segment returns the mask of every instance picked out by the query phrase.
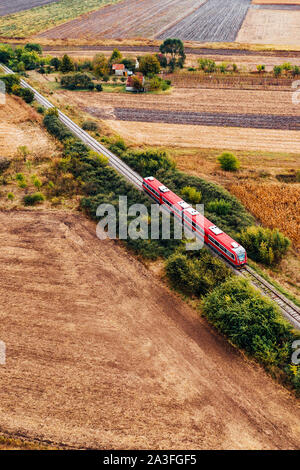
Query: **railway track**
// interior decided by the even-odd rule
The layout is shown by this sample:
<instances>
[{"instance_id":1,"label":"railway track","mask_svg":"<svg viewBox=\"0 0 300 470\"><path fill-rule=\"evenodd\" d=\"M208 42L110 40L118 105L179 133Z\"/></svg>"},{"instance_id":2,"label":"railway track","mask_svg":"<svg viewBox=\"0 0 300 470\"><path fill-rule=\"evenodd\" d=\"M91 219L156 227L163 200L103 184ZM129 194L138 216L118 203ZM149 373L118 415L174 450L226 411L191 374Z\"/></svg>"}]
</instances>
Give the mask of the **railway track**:
<instances>
[{"instance_id":1,"label":"railway track","mask_svg":"<svg viewBox=\"0 0 300 470\"><path fill-rule=\"evenodd\" d=\"M282 312L285 317L295 328L300 329L300 309L288 299L281 294L278 290L263 278L259 275L251 268L248 266L246 266L236 273L243 276L249 280L252 284L260 290L262 294L273 300L280 308Z\"/></svg>"},{"instance_id":2,"label":"railway track","mask_svg":"<svg viewBox=\"0 0 300 470\"><path fill-rule=\"evenodd\" d=\"M111 152L81 128L62 112L58 110L58 116L61 121L71 132L93 150L103 155L108 158L109 164L125 177L130 182L136 186L140 190L142 190L142 178L119 158ZM22 87L29 89L34 93L36 101L46 109L54 108L54 105L26 82L25 80L21 79L20 83ZM7 74L15 73L7 67L1 64L1 66Z\"/></svg>"},{"instance_id":3,"label":"railway track","mask_svg":"<svg viewBox=\"0 0 300 470\"><path fill-rule=\"evenodd\" d=\"M70 118L60 111L58 111L59 120L76 136L80 139L93 150L107 157L110 165L114 168L139 190L142 190L142 177L135 172L118 157L108 150L70 119ZM237 270L227 263L234 271L236 275L242 276L246 278L264 295L276 302L283 314L295 328L300 329L300 309L276 290L272 285L265 280L247 265L241 270ZM23 78L21 82L22 87L30 89L34 94L36 100L47 109L55 107L52 103L42 96L39 92L29 85ZM14 72L4 65L0 64L4 71L9 74Z\"/></svg>"}]
</instances>

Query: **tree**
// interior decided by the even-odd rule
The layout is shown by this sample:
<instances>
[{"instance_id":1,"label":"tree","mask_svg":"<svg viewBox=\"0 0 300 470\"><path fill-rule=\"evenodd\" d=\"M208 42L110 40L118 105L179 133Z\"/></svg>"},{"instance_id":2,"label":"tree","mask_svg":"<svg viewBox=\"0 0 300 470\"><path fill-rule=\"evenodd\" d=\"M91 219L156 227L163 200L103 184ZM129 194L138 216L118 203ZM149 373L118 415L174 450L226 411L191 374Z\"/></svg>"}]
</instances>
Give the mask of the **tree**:
<instances>
[{"instance_id":1,"label":"tree","mask_svg":"<svg viewBox=\"0 0 300 470\"><path fill-rule=\"evenodd\" d=\"M219 164L220 162L221 168L225 171L237 171L240 165L238 160L235 155L229 152L223 152L218 158Z\"/></svg>"},{"instance_id":2,"label":"tree","mask_svg":"<svg viewBox=\"0 0 300 470\"><path fill-rule=\"evenodd\" d=\"M29 51L33 51L39 53L37 54L42 55L42 48L39 44L33 43L29 43L25 45L25 50Z\"/></svg>"},{"instance_id":3,"label":"tree","mask_svg":"<svg viewBox=\"0 0 300 470\"><path fill-rule=\"evenodd\" d=\"M77 88L86 89L94 89L94 85L91 80L91 79L87 74L81 73L74 73L76 74L71 74L63 76L61 79L61 86L68 89L73 90Z\"/></svg>"},{"instance_id":4,"label":"tree","mask_svg":"<svg viewBox=\"0 0 300 470\"><path fill-rule=\"evenodd\" d=\"M8 64L9 61L13 59L14 55L14 52L11 46L3 44L1 44L0 47L0 62L2 62L4 64Z\"/></svg>"},{"instance_id":5,"label":"tree","mask_svg":"<svg viewBox=\"0 0 300 470\"><path fill-rule=\"evenodd\" d=\"M124 64L124 65L126 69L133 72L135 70L136 62L134 59L130 58L125 58L123 59L122 59L121 63Z\"/></svg>"},{"instance_id":6,"label":"tree","mask_svg":"<svg viewBox=\"0 0 300 470\"><path fill-rule=\"evenodd\" d=\"M159 49L161 53L166 55L168 64L173 71L176 66L183 67L186 56L184 50L184 44L180 39L176 39L168 38L161 44Z\"/></svg>"},{"instance_id":7,"label":"tree","mask_svg":"<svg viewBox=\"0 0 300 470\"><path fill-rule=\"evenodd\" d=\"M63 73L66 73L74 71L74 64L70 57L66 54L65 54L62 59L60 67L60 71Z\"/></svg>"},{"instance_id":8,"label":"tree","mask_svg":"<svg viewBox=\"0 0 300 470\"><path fill-rule=\"evenodd\" d=\"M132 86L134 89L135 90L139 92L144 90L142 79L136 76L132 76L131 79Z\"/></svg>"},{"instance_id":9,"label":"tree","mask_svg":"<svg viewBox=\"0 0 300 470\"><path fill-rule=\"evenodd\" d=\"M275 77L279 77L282 73L282 69L281 66L274 66L273 71Z\"/></svg>"},{"instance_id":10,"label":"tree","mask_svg":"<svg viewBox=\"0 0 300 470\"><path fill-rule=\"evenodd\" d=\"M109 65L107 60L104 54L100 53L98 54L96 54L93 60L93 70L96 76L99 77L103 77L108 75L109 71Z\"/></svg>"},{"instance_id":11,"label":"tree","mask_svg":"<svg viewBox=\"0 0 300 470\"><path fill-rule=\"evenodd\" d=\"M265 65L261 64L259 64L258 66L257 64L257 68L256 66L258 72L261 73L265 71Z\"/></svg>"},{"instance_id":12,"label":"tree","mask_svg":"<svg viewBox=\"0 0 300 470\"><path fill-rule=\"evenodd\" d=\"M61 65L61 62L59 58L57 57L53 57L50 61L50 65L57 71L58 71Z\"/></svg>"},{"instance_id":13,"label":"tree","mask_svg":"<svg viewBox=\"0 0 300 470\"><path fill-rule=\"evenodd\" d=\"M160 71L160 64L156 56L154 55L146 55L141 58L139 68L142 73L146 76L155 75L159 73Z\"/></svg>"},{"instance_id":14,"label":"tree","mask_svg":"<svg viewBox=\"0 0 300 470\"><path fill-rule=\"evenodd\" d=\"M111 64L121 61L122 57L122 55L120 51L119 51L116 47L113 51L109 60L110 65Z\"/></svg>"},{"instance_id":15,"label":"tree","mask_svg":"<svg viewBox=\"0 0 300 470\"><path fill-rule=\"evenodd\" d=\"M204 58L205 59L202 58L198 59L198 61L200 70L202 70L206 73L211 73L215 72L217 68L216 64L213 60Z\"/></svg>"}]
</instances>

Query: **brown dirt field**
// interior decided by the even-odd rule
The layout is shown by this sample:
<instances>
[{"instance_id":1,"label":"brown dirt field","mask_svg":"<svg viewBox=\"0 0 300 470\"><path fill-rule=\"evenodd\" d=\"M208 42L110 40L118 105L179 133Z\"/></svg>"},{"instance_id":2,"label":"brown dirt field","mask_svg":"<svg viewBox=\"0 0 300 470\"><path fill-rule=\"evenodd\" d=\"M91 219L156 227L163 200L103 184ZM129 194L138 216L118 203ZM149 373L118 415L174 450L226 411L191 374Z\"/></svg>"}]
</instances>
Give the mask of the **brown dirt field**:
<instances>
[{"instance_id":1,"label":"brown dirt field","mask_svg":"<svg viewBox=\"0 0 300 470\"><path fill-rule=\"evenodd\" d=\"M26 146L32 155L48 155L55 151L55 145L47 133L38 123L38 117L36 113L30 106L26 105L22 99L10 95L6 95L6 105L0 105L0 155L8 157L16 153L19 146Z\"/></svg>"},{"instance_id":2,"label":"brown dirt field","mask_svg":"<svg viewBox=\"0 0 300 470\"><path fill-rule=\"evenodd\" d=\"M0 212L1 266L6 275L0 278L0 299L1 311L0 338L7 343L7 364L1 367L0 412L0 428L2 432L21 435L25 438L37 438L80 447L115 448L246 449L300 449L300 408L294 397L268 377L260 367L246 360L224 340L210 329L207 323L177 297L161 285L160 281L118 244L109 240L100 242L95 236L95 225L80 216L65 213L36 211Z\"/></svg>"},{"instance_id":3,"label":"brown dirt field","mask_svg":"<svg viewBox=\"0 0 300 470\"><path fill-rule=\"evenodd\" d=\"M211 112L222 113L290 115L300 116L300 106L292 104L292 91L238 90L225 90L205 88L199 89L175 88L171 94L160 94L162 95L148 94L110 93L73 92L62 90L55 91L56 96L64 99L67 103L77 105L82 109L90 107L98 110L104 114L113 115L113 108L153 109L171 111Z\"/></svg>"},{"instance_id":4,"label":"brown dirt field","mask_svg":"<svg viewBox=\"0 0 300 470\"><path fill-rule=\"evenodd\" d=\"M194 0L191 5L191 0L125 0L115 5L110 5L102 9L82 16L76 19L49 30L38 35L37 38L58 39L65 38L67 39L90 38L94 40L100 38L133 38L146 37L153 38L194 11L206 1L204 0Z\"/></svg>"},{"instance_id":5,"label":"brown dirt field","mask_svg":"<svg viewBox=\"0 0 300 470\"><path fill-rule=\"evenodd\" d=\"M234 128L206 126L171 124L164 126L160 123L128 122L123 121L107 120L106 122L110 127L114 131L129 141L138 145L160 146L189 147L241 150L261 150L279 152L295 153L299 151L300 145L300 136L298 131Z\"/></svg>"},{"instance_id":6,"label":"brown dirt field","mask_svg":"<svg viewBox=\"0 0 300 470\"><path fill-rule=\"evenodd\" d=\"M296 45L300 43L300 11L277 10L265 9L249 9L242 26L238 33L236 41L240 43L290 45Z\"/></svg>"}]
</instances>

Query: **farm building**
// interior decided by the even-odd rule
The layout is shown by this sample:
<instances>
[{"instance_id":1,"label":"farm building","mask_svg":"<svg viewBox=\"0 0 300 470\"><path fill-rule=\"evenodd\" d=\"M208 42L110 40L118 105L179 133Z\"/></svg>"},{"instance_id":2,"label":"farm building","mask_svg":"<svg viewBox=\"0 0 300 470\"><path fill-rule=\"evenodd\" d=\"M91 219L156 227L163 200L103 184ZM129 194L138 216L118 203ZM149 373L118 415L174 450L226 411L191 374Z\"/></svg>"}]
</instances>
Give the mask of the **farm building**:
<instances>
[{"instance_id":1,"label":"farm building","mask_svg":"<svg viewBox=\"0 0 300 470\"><path fill-rule=\"evenodd\" d=\"M115 73L115 75L120 76L125 76L127 72L124 64L113 64L112 67L112 69Z\"/></svg>"},{"instance_id":2,"label":"farm building","mask_svg":"<svg viewBox=\"0 0 300 470\"><path fill-rule=\"evenodd\" d=\"M144 91L144 87L145 79L142 73L138 72L134 75L128 76L126 84L126 91L136 92L138 91L142 92ZM140 86L137 86L137 79L140 83Z\"/></svg>"}]
</instances>

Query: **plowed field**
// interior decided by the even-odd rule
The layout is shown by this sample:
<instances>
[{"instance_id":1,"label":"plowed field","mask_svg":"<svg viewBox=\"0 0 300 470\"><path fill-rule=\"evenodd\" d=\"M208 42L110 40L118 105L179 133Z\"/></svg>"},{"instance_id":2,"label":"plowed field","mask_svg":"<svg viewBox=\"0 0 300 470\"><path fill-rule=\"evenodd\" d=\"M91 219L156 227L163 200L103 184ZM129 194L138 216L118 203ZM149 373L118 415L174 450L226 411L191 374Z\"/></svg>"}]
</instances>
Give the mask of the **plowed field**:
<instances>
[{"instance_id":1,"label":"plowed field","mask_svg":"<svg viewBox=\"0 0 300 470\"><path fill-rule=\"evenodd\" d=\"M189 0L125 0L115 5L111 5L103 9L91 13L50 30L43 33L38 37L44 37L52 39L66 38L70 39L75 38L118 38L153 37L171 26L189 14L197 10L199 6L203 4L206 0L196 0L192 2Z\"/></svg>"},{"instance_id":2,"label":"plowed field","mask_svg":"<svg viewBox=\"0 0 300 470\"><path fill-rule=\"evenodd\" d=\"M249 449L297 449L300 441L300 408L294 398L255 365L242 358L223 338L211 331L206 322L166 288L140 263L112 241L99 242L95 234L95 225L82 217L61 212L34 211L0 212L0 266L5 275L0 277L0 306L1 310L0 337L8 345L6 366L0 366L1 383L0 394L0 428L2 432L82 447L112 448Z\"/></svg>"},{"instance_id":3,"label":"plowed field","mask_svg":"<svg viewBox=\"0 0 300 470\"><path fill-rule=\"evenodd\" d=\"M220 42L231 42L235 41L238 32L248 11L250 4L250 0L208 0L203 6L193 13L182 20L177 22L174 26L168 29L156 37L163 39L170 37L177 37L184 40Z\"/></svg>"}]
</instances>

